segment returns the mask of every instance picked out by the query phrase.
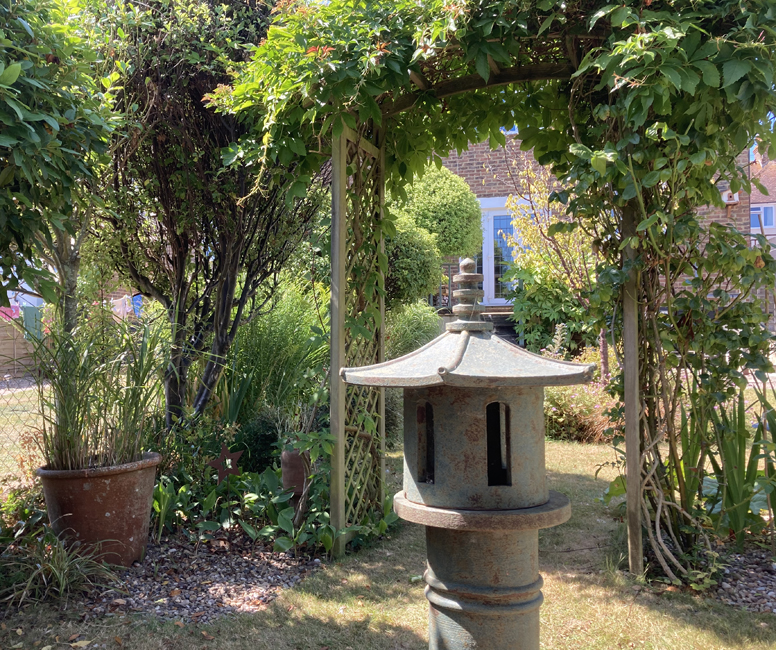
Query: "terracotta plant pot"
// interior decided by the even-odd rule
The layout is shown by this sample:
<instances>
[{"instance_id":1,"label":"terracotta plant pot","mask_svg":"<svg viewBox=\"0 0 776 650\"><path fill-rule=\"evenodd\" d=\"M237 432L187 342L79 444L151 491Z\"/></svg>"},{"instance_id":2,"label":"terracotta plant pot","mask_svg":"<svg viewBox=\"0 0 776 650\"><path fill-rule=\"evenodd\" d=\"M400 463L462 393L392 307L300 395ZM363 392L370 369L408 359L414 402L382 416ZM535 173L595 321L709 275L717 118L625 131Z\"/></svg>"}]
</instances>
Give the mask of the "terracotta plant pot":
<instances>
[{"instance_id":1,"label":"terracotta plant pot","mask_svg":"<svg viewBox=\"0 0 776 650\"><path fill-rule=\"evenodd\" d=\"M94 548L98 543L101 559L111 564L129 566L135 561L142 559L147 545L156 468L162 458L156 453L145 453L141 460L116 466L81 470L49 470L44 467L37 470L37 475L41 478L49 518L52 528L57 535L82 544L84 548Z\"/></svg>"},{"instance_id":2,"label":"terracotta plant pot","mask_svg":"<svg viewBox=\"0 0 776 650\"><path fill-rule=\"evenodd\" d=\"M291 451L283 451L281 454L281 466L282 484L284 490L293 490L294 496L291 501L291 505L296 506L304 488L305 470L303 459L298 451L293 450Z\"/></svg>"}]
</instances>

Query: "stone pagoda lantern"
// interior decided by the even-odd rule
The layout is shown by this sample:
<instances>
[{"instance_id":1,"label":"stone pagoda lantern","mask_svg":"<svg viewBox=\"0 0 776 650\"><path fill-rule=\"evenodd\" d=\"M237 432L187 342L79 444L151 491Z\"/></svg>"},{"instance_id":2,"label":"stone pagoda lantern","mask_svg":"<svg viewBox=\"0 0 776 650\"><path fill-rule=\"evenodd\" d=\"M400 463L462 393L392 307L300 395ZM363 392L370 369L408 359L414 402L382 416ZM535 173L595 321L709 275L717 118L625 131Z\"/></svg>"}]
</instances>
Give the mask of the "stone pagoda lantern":
<instances>
[{"instance_id":1,"label":"stone pagoda lantern","mask_svg":"<svg viewBox=\"0 0 776 650\"><path fill-rule=\"evenodd\" d=\"M429 632L431 650L538 650L542 578L538 570L538 530L562 524L570 518L570 501L562 494L547 490L544 439L543 386L579 384L591 380L595 366L575 364L534 355L492 334L492 324L480 320L482 291L477 288L484 276L475 273L475 261L466 259L454 280L461 288L453 293L462 303L452 308L459 319L447 325L447 331L429 344L401 358L368 367L342 369L342 378L350 384L404 388L404 489L395 496L394 507L400 518L425 525L427 546L426 596L430 603Z\"/></svg>"}]
</instances>

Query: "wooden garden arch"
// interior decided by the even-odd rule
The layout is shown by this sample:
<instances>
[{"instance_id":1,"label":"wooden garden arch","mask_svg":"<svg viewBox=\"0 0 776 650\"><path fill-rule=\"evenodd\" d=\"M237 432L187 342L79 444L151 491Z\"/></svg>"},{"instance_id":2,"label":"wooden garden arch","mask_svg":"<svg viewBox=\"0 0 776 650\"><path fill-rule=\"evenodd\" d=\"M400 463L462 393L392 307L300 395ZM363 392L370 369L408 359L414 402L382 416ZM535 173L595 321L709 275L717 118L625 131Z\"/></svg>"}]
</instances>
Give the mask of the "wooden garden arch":
<instances>
[{"instance_id":1,"label":"wooden garden arch","mask_svg":"<svg viewBox=\"0 0 776 650\"><path fill-rule=\"evenodd\" d=\"M381 104L382 124L379 128L371 121L358 121L355 129L345 128L332 142L332 184L331 371L330 402L331 432L335 439L331 478L331 523L338 530L361 522L371 510L381 507L384 500L385 467L384 388L346 386L340 376L340 368L380 363L384 357L384 334L382 325L385 308L383 298L365 291L358 281L366 272L379 269L377 254L384 249L379 224L382 219L385 194L385 136L391 117L413 108L425 93L439 100L466 92L532 81L568 80L576 70L575 62L569 59L503 68L488 56L490 72L487 80L477 73L433 82L421 74L410 72L411 90ZM630 571L638 575L643 571L641 516L641 456L639 427L638 362L638 320L635 273L632 271L623 296L627 486L627 507ZM343 555L348 536L340 536L335 543L334 555ZM623 231L635 231L635 215L626 215ZM632 258L636 252L628 248L626 254ZM358 330L351 325L359 321Z\"/></svg>"}]
</instances>

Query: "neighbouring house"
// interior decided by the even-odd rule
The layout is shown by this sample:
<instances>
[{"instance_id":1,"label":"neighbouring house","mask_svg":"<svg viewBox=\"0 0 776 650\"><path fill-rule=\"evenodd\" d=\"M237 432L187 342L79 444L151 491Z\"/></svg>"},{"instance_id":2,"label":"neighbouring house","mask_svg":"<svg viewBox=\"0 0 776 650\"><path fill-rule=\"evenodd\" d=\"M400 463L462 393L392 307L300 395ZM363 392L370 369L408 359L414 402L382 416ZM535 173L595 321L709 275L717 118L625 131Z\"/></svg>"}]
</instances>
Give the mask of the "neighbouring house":
<instances>
[{"instance_id":1,"label":"neighbouring house","mask_svg":"<svg viewBox=\"0 0 776 650\"><path fill-rule=\"evenodd\" d=\"M484 317L493 321L497 333L515 340L514 325L508 319L512 312L506 293L506 287L499 281L513 258L504 236L513 234L510 213L506 206L508 198L517 191L513 172L518 168L535 165L532 152L520 151L520 142L511 131L506 146L492 151L487 142L470 146L469 150L459 155L451 155L443 162L447 168L465 179L480 202L482 213L483 248L478 260L478 271L483 274L484 305L488 308ZM776 244L776 224L773 219L776 206L776 161L769 161L762 166L761 182L773 190L768 197L754 190L750 212L750 195L744 192L732 193L724 186L720 188L725 207L706 206L698 211L704 220L731 223L742 232L750 232L750 223L754 218L755 210L761 209L766 218L766 234L771 235ZM458 271L458 258L445 259L443 271L448 279L447 286L441 286L438 294L431 297L431 304L441 309L443 317L450 306L453 288L452 277ZM739 156L738 163L750 168L750 152L747 150ZM758 173L754 162L751 174ZM769 313L773 313L773 305L769 305Z\"/></svg>"},{"instance_id":2,"label":"neighbouring house","mask_svg":"<svg viewBox=\"0 0 776 650\"><path fill-rule=\"evenodd\" d=\"M750 216L750 233L762 232L772 244L776 244L776 160L770 160L755 147L752 153L752 161L750 169L751 177L758 180L767 192L764 192L753 186L750 198L749 212ZM776 331L776 292L769 292L769 295L761 295L765 303L770 317L769 324L771 331Z\"/></svg>"}]
</instances>

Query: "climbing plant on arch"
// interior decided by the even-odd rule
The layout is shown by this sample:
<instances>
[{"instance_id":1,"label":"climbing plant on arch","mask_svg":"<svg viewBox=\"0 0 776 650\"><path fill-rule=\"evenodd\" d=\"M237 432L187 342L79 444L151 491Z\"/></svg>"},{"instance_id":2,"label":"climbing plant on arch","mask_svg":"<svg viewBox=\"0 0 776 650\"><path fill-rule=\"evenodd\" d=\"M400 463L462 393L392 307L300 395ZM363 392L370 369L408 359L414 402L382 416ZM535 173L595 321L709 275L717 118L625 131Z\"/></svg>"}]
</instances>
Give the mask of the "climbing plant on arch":
<instances>
[{"instance_id":1,"label":"climbing plant on arch","mask_svg":"<svg viewBox=\"0 0 776 650\"><path fill-rule=\"evenodd\" d=\"M449 0L381 2L334 0L328 3L288 2L278 9L274 27L234 86L215 93L221 103L255 121L255 133L228 153L268 165L278 161L298 175L290 193L301 196L310 175L347 142L372 146L389 191L396 196L427 161L487 139L493 147L504 142L503 126L516 125L524 148L532 148L538 162L548 165L568 190L557 195L573 218L564 228L584 228L604 256L617 329L622 325L626 361L624 383L626 421L631 570L642 571L640 532L644 525L655 553L668 575L686 574L685 541L675 534L682 525L697 523L682 505L671 480L655 479L656 443L674 435L655 414L656 407L645 398L667 353L637 305L649 301L655 277L678 277L692 270L661 257L663 243L673 250L697 235L696 208L706 204L720 204L719 182L727 182L734 191L751 185L746 170L735 159L756 140L776 154L773 123L767 116L776 108L774 79L776 9L771 0L733 1L642 0L626 2L533 0ZM382 259L375 239L375 263L350 276L349 296L362 284L371 296L357 318L343 324L353 336L378 336ZM738 277L747 279L738 295L747 296L755 289L758 268L773 273L775 263L762 240L753 251L736 239ZM342 188L360 193L356 157L335 158ZM335 196L334 215L342 212L340 242L354 229L345 201ZM766 368L762 345L749 341L756 351L741 362L741 367ZM390 232L389 216L372 211L376 234ZM331 426L343 444L346 424L334 418ZM669 477L683 462L674 455L666 460ZM333 517L344 525L342 507L332 504ZM333 356L332 381L336 385L340 358ZM671 553L663 542L663 533L679 546ZM675 507L655 508L655 496ZM337 248L333 257L349 253Z\"/></svg>"}]
</instances>

